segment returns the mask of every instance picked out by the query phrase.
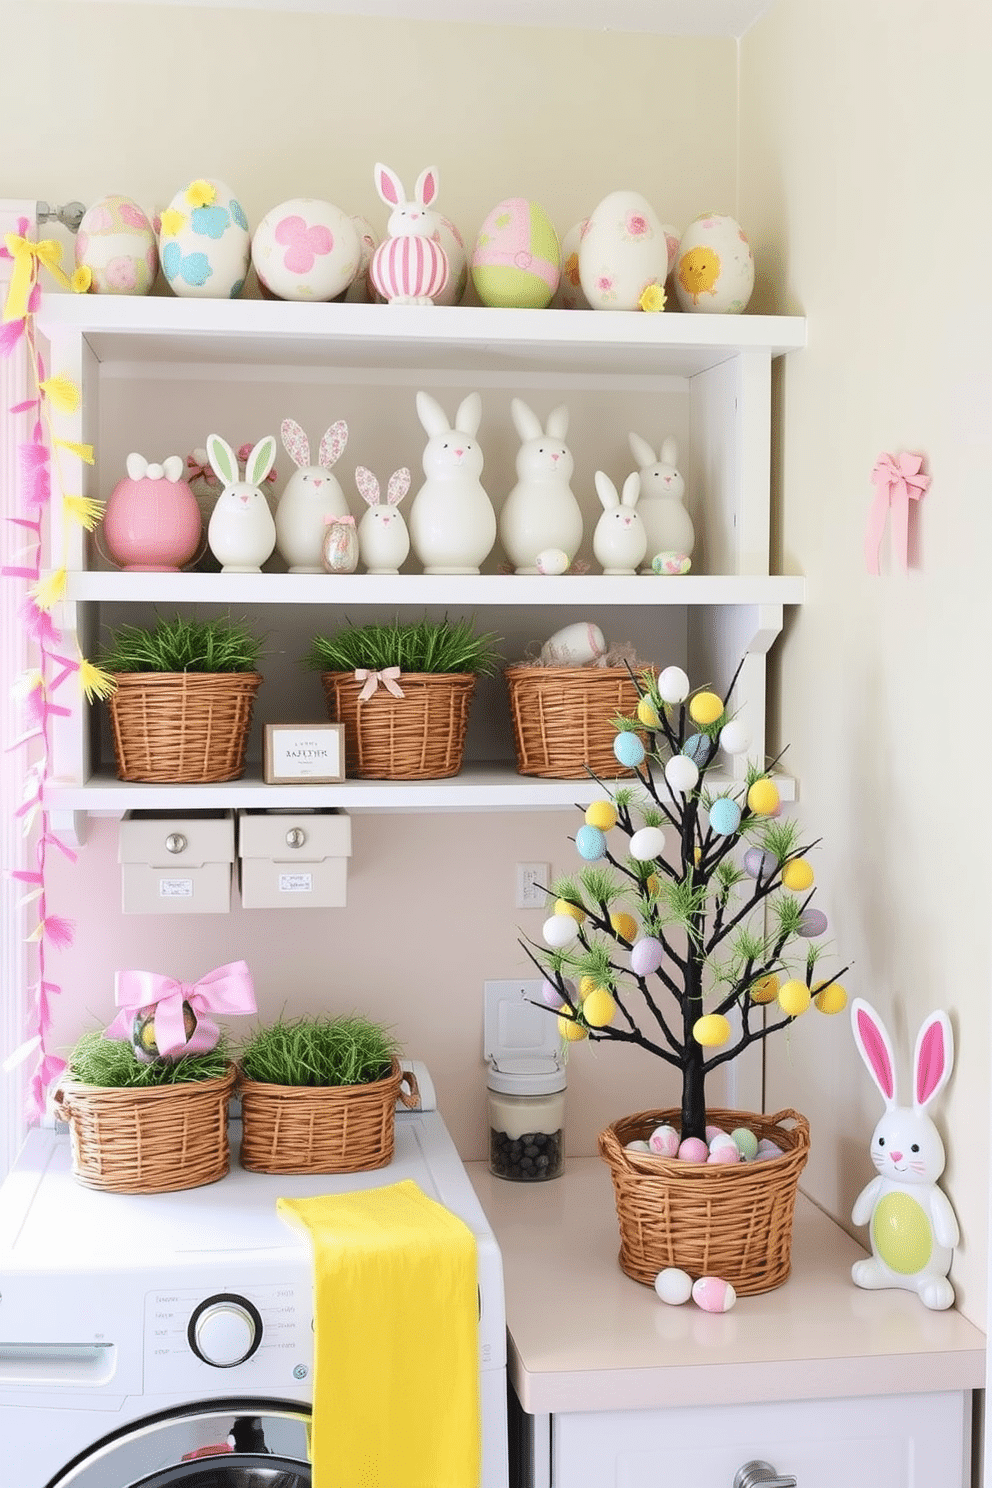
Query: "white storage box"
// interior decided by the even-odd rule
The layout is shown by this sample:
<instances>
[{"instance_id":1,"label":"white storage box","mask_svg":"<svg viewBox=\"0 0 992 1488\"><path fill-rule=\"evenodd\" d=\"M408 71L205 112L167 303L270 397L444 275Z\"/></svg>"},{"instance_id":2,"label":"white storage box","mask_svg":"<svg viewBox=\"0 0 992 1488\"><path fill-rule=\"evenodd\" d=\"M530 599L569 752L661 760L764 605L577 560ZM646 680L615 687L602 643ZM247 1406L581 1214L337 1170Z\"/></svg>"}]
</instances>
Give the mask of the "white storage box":
<instances>
[{"instance_id":1,"label":"white storage box","mask_svg":"<svg viewBox=\"0 0 992 1488\"><path fill-rule=\"evenodd\" d=\"M239 813L239 856L242 905L246 908L293 908L342 907L346 905L348 859L351 854L351 828L349 815L335 810L245 811Z\"/></svg>"},{"instance_id":2,"label":"white storage box","mask_svg":"<svg viewBox=\"0 0 992 1488\"><path fill-rule=\"evenodd\" d=\"M177 914L229 912L234 858L234 817L231 811L192 812L180 817L162 812L127 812L120 823L119 836L123 912L139 914Z\"/></svg>"}]
</instances>

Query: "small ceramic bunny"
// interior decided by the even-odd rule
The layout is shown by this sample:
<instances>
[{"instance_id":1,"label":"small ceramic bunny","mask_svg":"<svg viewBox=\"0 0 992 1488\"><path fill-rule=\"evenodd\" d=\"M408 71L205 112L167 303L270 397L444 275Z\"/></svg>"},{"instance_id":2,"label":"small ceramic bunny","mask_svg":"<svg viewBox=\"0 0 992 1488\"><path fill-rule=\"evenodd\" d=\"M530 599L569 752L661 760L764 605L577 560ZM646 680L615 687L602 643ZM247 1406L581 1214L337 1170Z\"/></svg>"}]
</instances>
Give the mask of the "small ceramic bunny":
<instances>
[{"instance_id":1,"label":"small ceramic bunny","mask_svg":"<svg viewBox=\"0 0 992 1488\"><path fill-rule=\"evenodd\" d=\"M280 426L283 446L296 466L279 499L275 515L277 549L291 572L322 573L321 557L326 518L348 514L348 504L341 487L331 469L345 449L348 438L348 426L342 419L329 426L321 439L317 464L311 463L309 441L301 426L293 419L285 418Z\"/></svg>"},{"instance_id":2,"label":"small ceramic bunny","mask_svg":"<svg viewBox=\"0 0 992 1488\"><path fill-rule=\"evenodd\" d=\"M949 1079L953 1061L953 1038L947 1014L935 1011L924 1022L917 1037L913 1063L913 1105L897 1104L894 1055L888 1033L878 1013L863 999L853 999L851 1014L855 1043L887 1107L872 1136L871 1157L879 1175L864 1188L853 1206L852 1223L870 1226L872 1257L856 1262L852 1268L853 1282L865 1289L899 1288L915 1291L926 1306L938 1311L952 1306L955 1294L947 1276L960 1233L953 1209L937 1182L946 1164L942 1139L926 1110Z\"/></svg>"},{"instance_id":3,"label":"small ceramic bunny","mask_svg":"<svg viewBox=\"0 0 992 1488\"><path fill-rule=\"evenodd\" d=\"M597 470L594 477L596 489L604 510L598 521L593 537L593 551L605 574L634 574L645 556L647 549L647 534L639 514L635 508L640 492L640 476L638 472L631 473L625 480L621 498L614 483L604 472Z\"/></svg>"},{"instance_id":4,"label":"small ceramic bunny","mask_svg":"<svg viewBox=\"0 0 992 1488\"><path fill-rule=\"evenodd\" d=\"M256 444L248 454L244 481L240 477L238 461L234 451L219 435L211 434L206 441L207 454L212 468L224 485L211 516L208 529L208 543L223 572L258 572L272 553L276 543L276 526L260 486L275 461L276 443L274 436L266 436Z\"/></svg>"},{"instance_id":5,"label":"small ceramic bunny","mask_svg":"<svg viewBox=\"0 0 992 1488\"><path fill-rule=\"evenodd\" d=\"M460 402L452 428L443 409L431 395L421 391L416 398L418 417L429 437L423 453L423 467L426 479L413 500L408 518L412 547L426 574L476 573L495 543L497 525L494 509L480 479L484 463L483 453L475 437L481 420L482 404L478 393L469 394Z\"/></svg>"},{"instance_id":6,"label":"small ceramic bunny","mask_svg":"<svg viewBox=\"0 0 992 1488\"><path fill-rule=\"evenodd\" d=\"M437 171L432 166L422 171L416 182L413 201L408 200L401 179L387 166L377 162L374 172L376 191L391 211L387 226L387 237L374 252L369 272L373 286L384 299L395 304L430 304L445 288L449 275L448 258L440 243L441 220L438 214L429 210L437 195L438 187Z\"/></svg>"},{"instance_id":7,"label":"small ceramic bunny","mask_svg":"<svg viewBox=\"0 0 992 1488\"><path fill-rule=\"evenodd\" d=\"M694 524L683 504L685 493L684 479L677 467L677 443L671 435L665 439L658 455L649 443L632 431L628 436L631 450L640 467L641 489L639 509L647 536L645 572L651 572L651 560L659 553L675 553L690 558L695 542Z\"/></svg>"},{"instance_id":8,"label":"small ceramic bunny","mask_svg":"<svg viewBox=\"0 0 992 1488\"><path fill-rule=\"evenodd\" d=\"M504 503L499 520L499 535L507 556L518 573L537 574L536 557L546 550L559 549L574 559L582 540L583 522L581 510L569 484L574 467L572 455L564 441L568 426L568 409L564 406L556 407L548 417L545 429L531 408L519 398L511 400L511 416L521 442L516 461L517 481Z\"/></svg>"},{"instance_id":9,"label":"small ceramic bunny","mask_svg":"<svg viewBox=\"0 0 992 1488\"><path fill-rule=\"evenodd\" d=\"M370 470L360 465L355 471L356 486L369 508L362 517L358 530L358 536L361 558L370 573L396 574L410 551L410 539L404 518L398 507L408 490L411 482L411 472L406 466L394 472L387 483L387 504L381 504L379 482Z\"/></svg>"}]
</instances>

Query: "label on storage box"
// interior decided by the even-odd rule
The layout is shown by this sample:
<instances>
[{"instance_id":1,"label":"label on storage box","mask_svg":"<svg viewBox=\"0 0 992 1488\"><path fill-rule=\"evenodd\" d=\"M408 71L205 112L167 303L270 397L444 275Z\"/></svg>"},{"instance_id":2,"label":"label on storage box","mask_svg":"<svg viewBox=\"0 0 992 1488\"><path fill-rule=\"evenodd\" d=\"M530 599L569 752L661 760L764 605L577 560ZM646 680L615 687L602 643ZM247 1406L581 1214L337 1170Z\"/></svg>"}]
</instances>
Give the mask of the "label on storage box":
<instances>
[{"instance_id":1,"label":"label on storage box","mask_svg":"<svg viewBox=\"0 0 992 1488\"><path fill-rule=\"evenodd\" d=\"M172 899L193 897L193 880L189 878L159 878L159 896Z\"/></svg>"},{"instance_id":2,"label":"label on storage box","mask_svg":"<svg viewBox=\"0 0 992 1488\"><path fill-rule=\"evenodd\" d=\"M297 872L279 873L278 887L280 893L311 893L313 889L313 873Z\"/></svg>"}]
</instances>

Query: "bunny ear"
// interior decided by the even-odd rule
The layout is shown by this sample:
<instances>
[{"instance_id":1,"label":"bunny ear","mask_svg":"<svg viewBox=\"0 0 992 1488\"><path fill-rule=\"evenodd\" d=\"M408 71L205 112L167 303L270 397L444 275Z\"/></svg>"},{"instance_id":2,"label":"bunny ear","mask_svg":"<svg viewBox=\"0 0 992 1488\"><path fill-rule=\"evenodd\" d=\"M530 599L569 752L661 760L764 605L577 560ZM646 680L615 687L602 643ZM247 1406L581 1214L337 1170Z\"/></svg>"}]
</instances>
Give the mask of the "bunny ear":
<instances>
[{"instance_id":1,"label":"bunny ear","mask_svg":"<svg viewBox=\"0 0 992 1488\"><path fill-rule=\"evenodd\" d=\"M349 433L347 423L342 420L338 420L326 430L321 440L319 451L319 463L321 467L329 469L335 464L346 447Z\"/></svg>"},{"instance_id":2,"label":"bunny ear","mask_svg":"<svg viewBox=\"0 0 992 1488\"><path fill-rule=\"evenodd\" d=\"M892 1107L896 1101L896 1087L892 1046L883 1023L871 1005L857 997L852 1004L852 1027L856 1044L861 1055L887 1105Z\"/></svg>"},{"instance_id":3,"label":"bunny ear","mask_svg":"<svg viewBox=\"0 0 992 1488\"><path fill-rule=\"evenodd\" d=\"M363 498L371 508L379 505L380 488L377 480L373 473L365 467L357 466L355 473L356 485Z\"/></svg>"},{"instance_id":4,"label":"bunny ear","mask_svg":"<svg viewBox=\"0 0 992 1488\"><path fill-rule=\"evenodd\" d=\"M523 441L541 437L543 430L539 420L529 406L520 399L515 397L511 401L511 417L519 437Z\"/></svg>"},{"instance_id":5,"label":"bunny ear","mask_svg":"<svg viewBox=\"0 0 992 1488\"><path fill-rule=\"evenodd\" d=\"M620 501L614 482L602 470L597 470L594 476L595 486L601 502L605 510L609 511L619 507Z\"/></svg>"},{"instance_id":6,"label":"bunny ear","mask_svg":"<svg viewBox=\"0 0 992 1488\"><path fill-rule=\"evenodd\" d=\"M631 431L628 436L630 446L633 456L641 466L649 466L656 463L657 457L652 446L638 434Z\"/></svg>"},{"instance_id":7,"label":"bunny ear","mask_svg":"<svg viewBox=\"0 0 992 1488\"><path fill-rule=\"evenodd\" d=\"M399 177L388 167L378 162L374 168L374 176L376 188L380 197L387 206L395 207L406 202L405 192Z\"/></svg>"},{"instance_id":8,"label":"bunny ear","mask_svg":"<svg viewBox=\"0 0 992 1488\"><path fill-rule=\"evenodd\" d=\"M310 465L310 455L308 438L299 423L289 417L282 421L280 433L284 448L297 467L304 468Z\"/></svg>"},{"instance_id":9,"label":"bunny ear","mask_svg":"<svg viewBox=\"0 0 992 1488\"><path fill-rule=\"evenodd\" d=\"M641 487L640 471L635 471L628 475L624 483L622 494L622 505L631 508L635 507L639 499Z\"/></svg>"},{"instance_id":10,"label":"bunny ear","mask_svg":"<svg viewBox=\"0 0 992 1488\"><path fill-rule=\"evenodd\" d=\"M421 391L416 394L416 405L419 419L426 432L432 436L441 435L449 432L449 425L447 416L439 404L431 395Z\"/></svg>"},{"instance_id":11,"label":"bunny ear","mask_svg":"<svg viewBox=\"0 0 992 1488\"><path fill-rule=\"evenodd\" d=\"M406 494L410 486L411 480L410 470L406 467L402 467L393 473L389 480L387 488L387 501L389 505L398 505Z\"/></svg>"},{"instance_id":12,"label":"bunny ear","mask_svg":"<svg viewBox=\"0 0 992 1488\"><path fill-rule=\"evenodd\" d=\"M920 1111L932 1102L950 1078L953 1061L953 1037L948 1017L942 1010L929 1016L922 1026L918 1035L914 1055L914 1105Z\"/></svg>"},{"instance_id":13,"label":"bunny ear","mask_svg":"<svg viewBox=\"0 0 992 1488\"><path fill-rule=\"evenodd\" d=\"M429 167L422 171L417 180L415 187L415 199L423 207L429 207L436 198L438 191L438 180L436 167Z\"/></svg>"},{"instance_id":14,"label":"bunny ear","mask_svg":"<svg viewBox=\"0 0 992 1488\"><path fill-rule=\"evenodd\" d=\"M254 446L247 457L246 466L246 480L253 485L259 486L265 479L272 467L276 454L276 442L274 436L266 436Z\"/></svg>"},{"instance_id":15,"label":"bunny ear","mask_svg":"<svg viewBox=\"0 0 992 1488\"><path fill-rule=\"evenodd\" d=\"M548 417L546 426L547 434L555 439L564 440L568 429L569 415L568 408L563 404L554 409Z\"/></svg>"},{"instance_id":16,"label":"bunny ear","mask_svg":"<svg viewBox=\"0 0 992 1488\"><path fill-rule=\"evenodd\" d=\"M673 436L667 436L663 442L660 454L660 458L663 463L673 466L677 466L678 452L678 448L676 440Z\"/></svg>"},{"instance_id":17,"label":"bunny ear","mask_svg":"<svg viewBox=\"0 0 992 1488\"><path fill-rule=\"evenodd\" d=\"M240 474L237 460L233 450L221 436L212 434L207 437L206 448L209 461L215 473L226 486L239 482Z\"/></svg>"},{"instance_id":18,"label":"bunny ear","mask_svg":"<svg viewBox=\"0 0 992 1488\"><path fill-rule=\"evenodd\" d=\"M482 409L481 398L478 393L472 393L465 398L458 407L455 422L455 429L460 432L472 437L476 435L481 421Z\"/></svg>"}]
</instances>

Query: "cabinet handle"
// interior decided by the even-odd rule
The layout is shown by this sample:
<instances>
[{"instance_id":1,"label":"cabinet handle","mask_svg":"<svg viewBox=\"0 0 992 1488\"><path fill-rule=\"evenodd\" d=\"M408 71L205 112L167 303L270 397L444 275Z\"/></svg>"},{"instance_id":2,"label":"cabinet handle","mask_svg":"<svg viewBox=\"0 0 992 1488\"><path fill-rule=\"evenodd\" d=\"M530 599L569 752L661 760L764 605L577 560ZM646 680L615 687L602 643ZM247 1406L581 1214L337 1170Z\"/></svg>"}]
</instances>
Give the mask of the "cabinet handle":
<instances>
[{"instance_id":1,"label":"cabinet handle","mask_svg":"<svg viewBox=\"0 0 992 1488\"><path fill-rule=\"evenodd\" d=\"M167 836L165 843L166 849L172 854L178 854L184 852L188 844L187 839L182 833L176 832Z\"/></svg>"},{"instance_id":2,"label":"cabinet handle","mask_svg":"<svg viewBox=\"0 0 992 1488\"><path fill-rule=\"evenodd\" d=\"M289 830L286 834L286 845L292 848L298 848L303 846L306 841L306 833L300 828L296 827Z\"/></svg>"},{"instance_id":3,"label":"cabinet handle","mask_svg":"<svg viewBox=\"0 0 992 1488\"><path fill-rule=\"evenodd\" d=\"M733 1488L797 1488L797 1478L792 1475L779 1475L771 1464L762 1460L750 1460L742 1465L734 1477Z\"/></svg>"}]
</instances>

